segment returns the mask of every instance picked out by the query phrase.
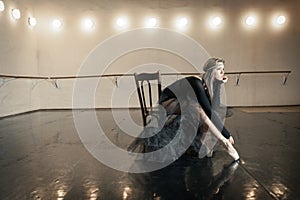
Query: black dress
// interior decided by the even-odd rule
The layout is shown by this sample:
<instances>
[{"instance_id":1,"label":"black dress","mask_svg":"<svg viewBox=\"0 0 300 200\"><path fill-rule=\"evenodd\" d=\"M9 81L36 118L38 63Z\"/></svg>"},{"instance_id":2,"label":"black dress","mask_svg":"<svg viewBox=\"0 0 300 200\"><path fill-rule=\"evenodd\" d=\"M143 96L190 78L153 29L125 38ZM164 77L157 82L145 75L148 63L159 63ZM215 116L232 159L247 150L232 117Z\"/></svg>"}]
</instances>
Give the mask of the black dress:
<instances>
[{"instance_id":1,"label":"black dress","mask_svg":"<svg viewBox=\"0 0 300 200\"><path fill-rule=\"evenodd\" d=\"M216 81L214 85L214 94L213 103L211 100L208 90L204 81L196 77L188 77L179 80L175 82L163 90L163 91L159 100L159 104L162 104L163 102L173 98L182 99L183 103L185 99L188 100L197 101L208 117L213 120L213 122L225 138L229 138L231 134L229 132L223 125L218 115L217 110L220 106L220 85L223 83L220 81ZM212 109L212 103L215 105L214 109Z\"/></svg>"},{"instance_id":2,"label":"black dress","mask_svg":"<svg viewBox=\"0 0 300 200\"><path fill-rule=\"evenodd\" d=\"M170 153L172 159L175 160L183 154L187 154L197 156L201 146L201 140L203 131L207 128L201 121L197 107L201 107L210 118L215 120L212 121L222 133L225 138L229 138L230 134L220 121L216 112L211 107L211 101L206 87L204 81L203 81L196 77L186 77L175 82L163 90L159 100L159 104L165 106L156 117L157 122L162 124L155 126L147 126L140 135L153 135L150 137L140 138L135 140L129 147L130 151L138 145L143 145L143 152L146 153L155 151L159 152L154 155L153 154L145 155L148 160L157 161L155 160L166 161L165 159L170 159ZM164 151L156 151L164 149ZM168 153L168 156L163 155Z\"/></svg>"}]
</instances>

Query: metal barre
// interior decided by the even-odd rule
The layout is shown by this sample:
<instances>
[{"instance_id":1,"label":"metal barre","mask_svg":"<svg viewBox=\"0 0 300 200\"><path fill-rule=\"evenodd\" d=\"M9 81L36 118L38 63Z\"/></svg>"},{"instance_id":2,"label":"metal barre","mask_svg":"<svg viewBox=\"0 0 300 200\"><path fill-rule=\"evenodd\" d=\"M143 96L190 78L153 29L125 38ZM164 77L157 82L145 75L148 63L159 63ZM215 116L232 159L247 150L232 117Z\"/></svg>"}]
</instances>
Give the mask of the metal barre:
<instances>
[{"instance_id":1,"label":"metal barre","mask_svg":"<svg viewBox=\"0 0 300 200\"><path fill-rule=\"evenodd\" d=\"M116 73L118 74L114 74L94 75L74 76L34 76L10 75L0 74L0 78L13 78L32 79L67 79L86 78L90 78L109 77L130 76L134 76L134 74L120 74ZM231 75L238 75L240 76L242 74L287 74L287 75L291 73L291 70L281 70L279 71L255 71L235 72L226 72L226 74ZM175 75L202 75L202 73L196 72L183 72L181 73L161 73L162 76Z\"/></svg>"}]
</instances>

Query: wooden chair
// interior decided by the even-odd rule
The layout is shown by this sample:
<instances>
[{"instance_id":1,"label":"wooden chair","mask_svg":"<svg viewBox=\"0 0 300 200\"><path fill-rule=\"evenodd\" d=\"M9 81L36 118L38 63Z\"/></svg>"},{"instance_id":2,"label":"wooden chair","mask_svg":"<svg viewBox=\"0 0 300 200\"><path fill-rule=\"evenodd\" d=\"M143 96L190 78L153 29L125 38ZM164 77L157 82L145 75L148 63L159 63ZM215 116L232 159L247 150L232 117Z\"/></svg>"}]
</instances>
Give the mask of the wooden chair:
<instances>
[{"instance_id":1,"label":"wooden chair","mask_svg":"<svg viewBox=\"0 0 300 200\"><path fill-rule=\"evenodd\" d=\"M143 124L144 128L150 121L148 120L151 120L151 116L153 113L155 108L153 106L153 102L156 103L160 96L162 91L161 84L161 76L159 71L158 71L154 73L139 73L141 74L134 73L135 80L138 94L139 101L141 109L142 114ZM156 88L157 86L158 95L158 99L155 100L153 95L152 92L155 86ZM147 87L148 89L148 96L147 93Z\"/></svg>"}]
</instances>

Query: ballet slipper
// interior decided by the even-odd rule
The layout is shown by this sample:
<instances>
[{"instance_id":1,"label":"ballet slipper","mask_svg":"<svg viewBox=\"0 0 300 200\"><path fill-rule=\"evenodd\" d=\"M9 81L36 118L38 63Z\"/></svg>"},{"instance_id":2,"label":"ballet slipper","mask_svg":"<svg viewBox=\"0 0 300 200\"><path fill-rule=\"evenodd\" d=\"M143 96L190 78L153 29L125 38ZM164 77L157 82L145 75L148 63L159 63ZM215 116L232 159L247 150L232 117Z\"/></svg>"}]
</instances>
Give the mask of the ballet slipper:
<instances>
[{"instance_id":1,"label":"ballet slipper","mask_svg":"<svg viewBox=\"0 0 300 200\"><path fill-rule=\"evenodd\" d=\"M234 161L238 161L239 159L239 155L236 150L230 142L226 139L222 140L222 141L228 153L234 160Z\"/></svg>"}]
</instances>

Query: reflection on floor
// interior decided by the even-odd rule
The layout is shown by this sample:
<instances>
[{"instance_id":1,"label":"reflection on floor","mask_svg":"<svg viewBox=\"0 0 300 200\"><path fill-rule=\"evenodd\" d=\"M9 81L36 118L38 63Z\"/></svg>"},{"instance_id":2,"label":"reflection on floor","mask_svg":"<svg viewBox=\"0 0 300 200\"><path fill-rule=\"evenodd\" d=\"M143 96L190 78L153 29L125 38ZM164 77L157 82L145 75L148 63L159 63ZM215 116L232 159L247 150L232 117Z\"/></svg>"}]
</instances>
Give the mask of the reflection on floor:
<instances>
[{"instance_id":1,"label":"reflection on floor","mask_svg":"<svg viewBox=\"0 0 300 200\"><path fill-rule=\"evenodd\" d=\"M145 173L126 173L111 168L98 161L83 145L77 132L72 111L41 111L0 119L0 199L231 199L297 199L300 195L298 191L300 185L299 176L300 161L299 157L300 127L299 121L300 113L291 107L283 112L246 112L241 109L234 108L232 116L226 120L226 126L232 133L235 139L237 148L243 160L242 164L231 163L231 159L220 145L217 145L213 157L201 159L183 156L179 160L164 168L156 171ZM129 131L124 129L122 125L129 123L129 117L123 114L129 110L115 110L113 114L110 110L97 110L96 115L100 126L108 138L117 146L124 149L134 138L124 133ZM129 114L137 124L141 123L140 110L130 110ZM91 110L75 111L80 115L84 115L94 112ZM136 135L142 128L133 126ZM106 155L112 161L116 158L111 155Z\"/></svg>"}]
</instances>

